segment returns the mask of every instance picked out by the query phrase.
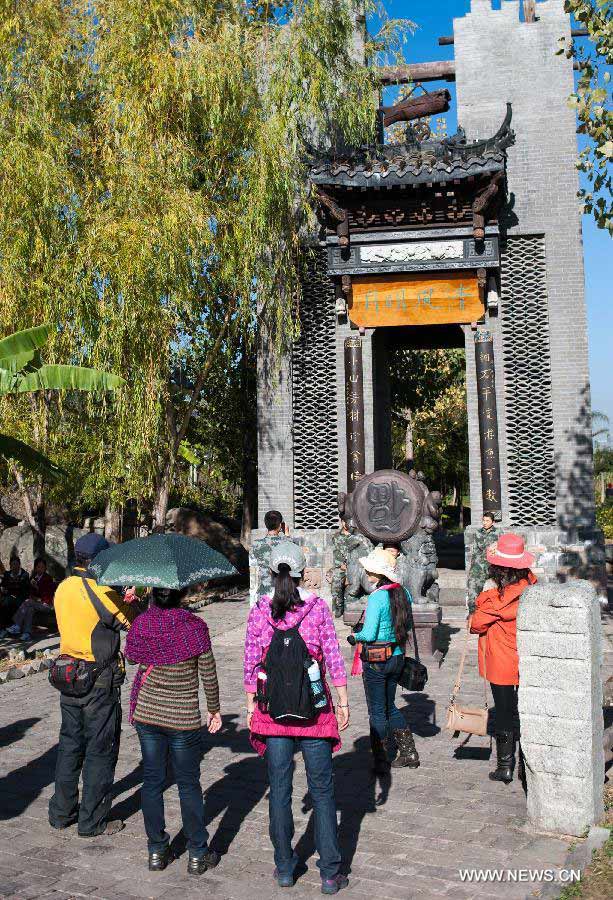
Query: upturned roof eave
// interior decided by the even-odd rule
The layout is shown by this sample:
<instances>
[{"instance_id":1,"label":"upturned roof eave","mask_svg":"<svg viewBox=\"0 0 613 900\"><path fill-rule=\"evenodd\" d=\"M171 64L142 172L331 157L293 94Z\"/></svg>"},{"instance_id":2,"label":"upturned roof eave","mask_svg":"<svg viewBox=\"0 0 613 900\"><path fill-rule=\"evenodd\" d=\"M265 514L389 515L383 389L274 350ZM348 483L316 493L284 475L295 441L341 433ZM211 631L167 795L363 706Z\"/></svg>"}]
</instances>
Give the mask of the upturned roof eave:
<instances>
[{"instance_id":1,"label":"upturned roof eave","mask_svg":"<svg viewBox=\"0 0 613 900\"><path fill-rule=\"evenodd\" d=\"M505 161L503 156L499 159L490 159L486 161L469 161L463 165L421 167L417 172L406 169L399 171L395 166L389 166L384 172L374 165L372 169L360 167L351 171L339 172L333 175L328 171L318 171L316 166L310 173L310 179L313 184L321 187L340 188L368 188L374 190L400 186L407 187L428 184L442 184L477 176L494 174L505 170Z\"/></svg>"}]
</instances>

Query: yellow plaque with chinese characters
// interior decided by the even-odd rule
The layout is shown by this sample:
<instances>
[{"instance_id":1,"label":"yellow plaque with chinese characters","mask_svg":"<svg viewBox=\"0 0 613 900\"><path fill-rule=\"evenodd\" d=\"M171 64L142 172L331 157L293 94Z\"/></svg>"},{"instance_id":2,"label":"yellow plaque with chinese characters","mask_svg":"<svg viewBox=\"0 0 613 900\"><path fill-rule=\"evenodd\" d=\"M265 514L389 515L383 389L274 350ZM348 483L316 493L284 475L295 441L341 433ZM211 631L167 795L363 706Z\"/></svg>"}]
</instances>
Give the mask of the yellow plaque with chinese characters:
<instances>
[{"instance_id":1,"label":"yellow plaque with chinese characters","mask_svg":"<svg viewBox=\"0 0 613 900\"><path fill-rule=\"evenodd\" d=\"M468 323L480 320L485 313L475 272L465 271L456 273L430 273L425 277L419 273L385 276L352 277L352 289L348 304L349 319L355 325L368 328L386 326Z\"/></svg>"}]
</instances>

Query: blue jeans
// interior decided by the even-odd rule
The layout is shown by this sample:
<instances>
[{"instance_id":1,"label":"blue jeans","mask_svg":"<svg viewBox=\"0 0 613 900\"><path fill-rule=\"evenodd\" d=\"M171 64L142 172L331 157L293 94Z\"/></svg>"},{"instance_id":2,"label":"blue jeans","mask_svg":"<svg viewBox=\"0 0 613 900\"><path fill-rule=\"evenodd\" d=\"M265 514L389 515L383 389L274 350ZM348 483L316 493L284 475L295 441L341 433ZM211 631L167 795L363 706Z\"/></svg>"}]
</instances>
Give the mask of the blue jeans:
<instances>
[{"instance_id":1,"label":"blue jeans","mask_svg":"<svg viewBox=\"0 0 613 900\"><path fill-rule=\"evenodd\" d=\"M182 731L164 727L135 723L141 746L144 771L141 801L149 852L161 852L168 846L170 838L165 829L165 822L163 794L167 773L167 765L170 758L179 793L183 828L190 856L200 857L207 851L208 833L205 824L204 804L200 780L201 738L199 730Z\"/></svg>"},{"instance_id":2,"label":"blue jeans","mask_svg":"<svg viewBox=\"0 0 613 900\"><path fill-rule=\"evenodd\" d=\"M407 727L404 718L394 703L399 678L404 666L404 655L399 654L391 657L384 663L363 663L363 680L371 729L383 740L395 729L403 729Z\"/></svg>"},{"instance_id":3,"label":"blue jeans","mask_svg":"<svg viewBox=\"0 0 613 900\"><path fill-rule=\"evenodd\" d=\"M270 786L269 801L270 836L274 849L274 860L279 874L286 876L293 875L298 859L292 848L294 825L292 810L293 756L298 742L304 759L309 790L313 804L315 823L315 842L319 857L318 865L322 879L332 879L338 874L341 860L338 839L332 763L332 744L328 739L276 737L268 737L266 741L266 756Z\"/></svg>"}]
</instances>

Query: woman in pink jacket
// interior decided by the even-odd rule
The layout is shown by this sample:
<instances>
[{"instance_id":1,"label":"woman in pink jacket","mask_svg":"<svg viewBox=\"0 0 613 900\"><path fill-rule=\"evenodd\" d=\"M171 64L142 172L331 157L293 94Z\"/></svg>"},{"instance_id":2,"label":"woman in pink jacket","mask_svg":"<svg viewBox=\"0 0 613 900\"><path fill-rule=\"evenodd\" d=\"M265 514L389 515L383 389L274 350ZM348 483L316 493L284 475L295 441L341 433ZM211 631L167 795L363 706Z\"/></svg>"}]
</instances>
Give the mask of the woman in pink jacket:
<instances>
[{"instance_id":1,"label":"woman in pink jacket","mask_svg":"<svg viewBox=\"0 0 613 900\"><path fill-rule=\"evenodd\" d=\"M245 643L244 680L247 699L247 718L252 744L260 755L266 755L270 787L269 795L270 835L273 844L275 864L274 877L281 888L292 886L298 860L292 848L294 829L292 812L293 757L298 744L303 755L315 819L315 839L324 894L336 894L349 880L339 872L341 860L338 839L331 753L341 747L339 731L347 727L349 720L346 671L330 611L325 601L299 586L306 563L302 549L289 541L273 547L270 561L274 590L273 597L263 596L250 612ZM265 670L271 677L280 657L276 649L266 656L277 631L288 632L288 637L276 642L274 646L292 641L306 648L305 668L315 661L319 667L322 685L313 685L319 692L319 704L311 718L301 720L293 716L281 720L272 716L272 685L269 683L270 707L263 698L262 680ZM338 703L335 711L325 678L326 672L336 691ZM295 670L287 673L288 679L301 678ZM309 681L301 691L312 689Z\"/></svg>"}]
</instances>

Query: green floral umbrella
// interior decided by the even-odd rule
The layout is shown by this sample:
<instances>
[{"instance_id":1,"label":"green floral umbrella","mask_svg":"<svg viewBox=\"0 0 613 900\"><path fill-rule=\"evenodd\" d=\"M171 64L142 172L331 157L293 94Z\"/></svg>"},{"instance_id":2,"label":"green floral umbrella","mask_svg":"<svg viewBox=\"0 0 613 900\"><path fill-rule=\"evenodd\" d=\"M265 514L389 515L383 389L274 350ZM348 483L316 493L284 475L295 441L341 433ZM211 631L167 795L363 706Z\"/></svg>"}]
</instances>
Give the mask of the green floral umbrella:
<instances>
[{"instance_id":1,"label":"green floral umbrella","mask_svg":"<svg viewBox=\"0 0 613 900\"><path fill-rule=\"evenodd\" d=\"M181 589L196 583L238 574L237 570L223 555L200 540L179 534L169 533L134 539L121 544L112 546L98 554L89 566L89 571L99 584L118 586L134 585L172 589Z\"/></svg>"}]
</instances>

